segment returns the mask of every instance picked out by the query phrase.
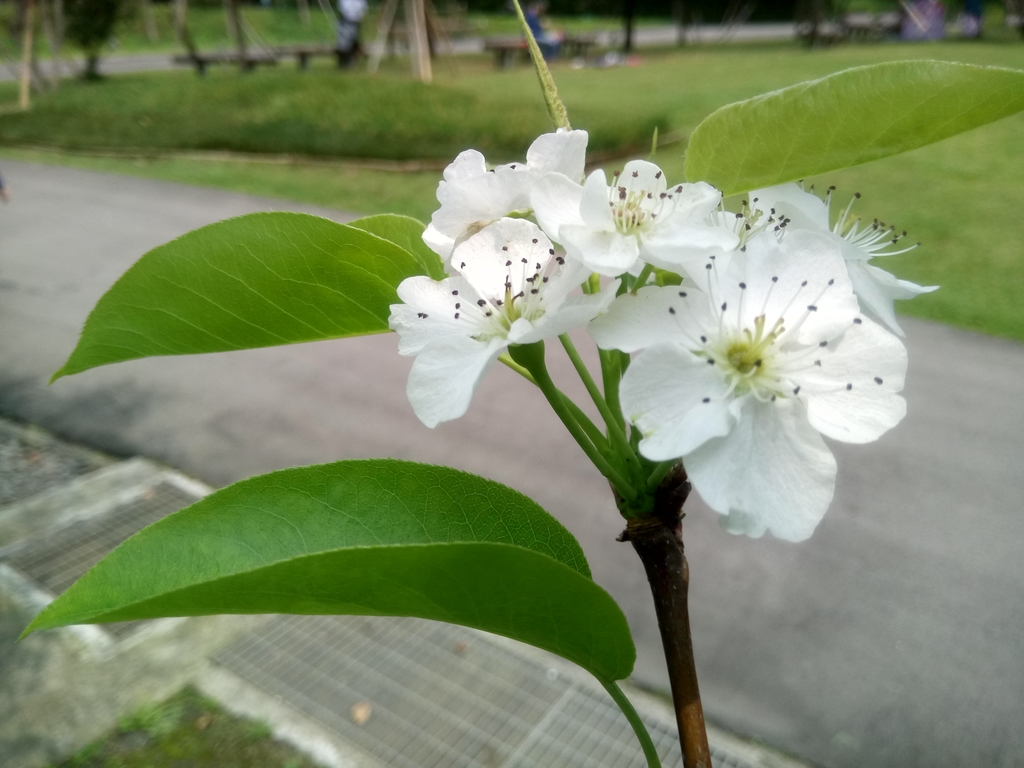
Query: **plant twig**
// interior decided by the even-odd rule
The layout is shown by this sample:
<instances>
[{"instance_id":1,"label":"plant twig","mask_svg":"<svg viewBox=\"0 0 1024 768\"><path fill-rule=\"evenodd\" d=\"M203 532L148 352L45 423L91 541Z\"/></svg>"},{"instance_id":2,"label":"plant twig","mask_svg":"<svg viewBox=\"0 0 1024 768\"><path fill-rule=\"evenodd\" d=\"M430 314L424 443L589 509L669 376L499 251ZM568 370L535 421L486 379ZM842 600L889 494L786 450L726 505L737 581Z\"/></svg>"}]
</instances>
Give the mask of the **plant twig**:
<instances>
[{"instance_id":1,"label":"plant twig","mask_svg":"<svg viewBox=\"0 0 1024 768\"><path fill-rule=\"evenodd\" d=\"M689 573L682 542L682 505L690 489L682 464L677 464L667 476L656 493L654 514L629 519L625 530L620 539L631 543L644 565L653 597L669 674L685 768L712 768L694 661L688 614L688 593Z\"/></svg>"}]
</instances>

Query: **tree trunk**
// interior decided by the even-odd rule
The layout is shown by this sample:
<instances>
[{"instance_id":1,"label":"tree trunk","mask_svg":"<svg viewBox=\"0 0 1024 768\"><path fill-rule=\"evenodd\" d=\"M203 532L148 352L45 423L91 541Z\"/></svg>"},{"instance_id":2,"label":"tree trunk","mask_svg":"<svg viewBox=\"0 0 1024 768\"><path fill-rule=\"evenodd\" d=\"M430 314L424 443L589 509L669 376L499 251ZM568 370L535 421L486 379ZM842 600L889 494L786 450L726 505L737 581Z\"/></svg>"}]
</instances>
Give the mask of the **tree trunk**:
<instances>
[{"instance_id":1,"label":"tree trunk","mask_svg":"<svg viewBox=\"0 0 1024 768\"><path fill-rule=\"evenodd\" d=\"M226 13L228 21L228 32L235 38L239 61L239 66L241 71L247 71L249 68L247 58L245 34L243 29L241 15L239 7L239 0L224 0Z\"/></svg>"},{"instance_id":2,"label":"tree trunk","mask_svg":"<svg viewBox=\"0 0 1024 768\"><path fill-rule=\"evenodd\" d=\"M139 7L142 15L146 35L148 40L155 43L159 41L159 33L150 0L139 0Z\"/></svg>"},{"instance_id":3,"label":"tree trunk","mask_svg":"<svg viewBox=\"0 0 1024 768\"><path fill-rule=\"evenodd\" d=\"M624 20L625 36L623 50L625 54L631 54L634 48L634 23L636 7L636 0L624 0Z\"/></svg>"},{"instance_id":4,"label":"tree trunk","mask_svg":"<svg viewBox=\"0 0 1024 768\"><path fill-rule=\"evenodd\" d=\"M26 111L30 105L30 93L32 62L34 42L33 36L34 30L34 20L35 0L26 0L24 15L24 24L22 40L22 65L20 79L19 108Z\"/></svg>"},{"instance_id":5,"label":"tree trunk","mask_svg":"<svg viewBox=\"0 0 1024 768\"><path fill-rule=\"evenodd\" d=\"M432 68L426 28L426 20L424 0L406 0L406 23L410 49L413 77L427 84L432 81Z\"/></svg>"},{"instance_id":6,"label":"tree trunk","mask_svg":"<svg viewBox=\"0 0 1024 768\"><path fill-rule=\"evenodd\" d=\"M297 0L297 6L301 23L308 28L311 24L311 17L309 4L309 0Z\"/></svg>"},{"instance_id":7,"label":"tree trunk","mask_svg":"<svg viewBox=\"0 0 1024 768\"><path fill-rule=\"evenodd\" d=\"M180 43L184 44L187 15L188 0L173 0L173 20L175 37Z\"/></svg>"}]
</instances>

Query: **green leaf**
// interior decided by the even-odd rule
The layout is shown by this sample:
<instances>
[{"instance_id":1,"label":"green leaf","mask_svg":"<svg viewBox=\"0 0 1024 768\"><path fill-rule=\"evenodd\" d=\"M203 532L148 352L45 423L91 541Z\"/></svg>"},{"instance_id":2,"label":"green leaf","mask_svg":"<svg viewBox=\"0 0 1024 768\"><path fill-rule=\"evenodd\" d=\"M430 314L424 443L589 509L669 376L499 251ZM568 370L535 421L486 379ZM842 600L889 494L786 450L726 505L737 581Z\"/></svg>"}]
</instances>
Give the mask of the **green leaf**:
<instances>
[{"instance_id":1,"label":"green leaf","mask_svg":"<svg viewBox=\"0 0 1024 768\"><path fill-rule=\"evenodd\" d=\"M256 213L205 226L147 253L102 297L90 315L75 350L53 380L98 366L142 357L227 351L388 332L389 305L398 302L396 288L404 278L427 273L421 261L403 248L366 231L310 215L290 213Z\"/></svg>"},{"instance_id":2,"label":"green leaf","mask_svg":"<svg viewBox=\"0 0 1024 768\"><path fill-rule=\"evenodd\" d=\"M704 120L691 136L686 159L686 176L690 181L705 180L729 195L820 174L908 151L1014 114L1024 109L1024 71L935 61L902 61L859 67L723 107Z\"/></svg>"},{"instance_id":3,"label":"green leaf","mask_svg":"<svg viewBox=\"0 0 1024 768\"><path fill-rule=\"evenodd\" d=\"M605 679L621 679L630 673L636 654L623 613L610 596L592 581L581 549L569 532L534 502L503 485L451 469L392 460L364 460L285 470L236 483L144 529L116 549L38 615L25 632L66 625L161 617L240 613L346 614L416 616L469 626L500 634L558 653Z\"/></svg>"},{"instance_id":4,"label":"green leaf","mask_svg":"<svg viewBox=\"0 0 1024 768\"><path fill-rule=\"evenodd\" d=\"M395 214L378 214L349 222L349 226L361 229L398 245L418 259L425 269L424 273L436 280L441 280L447 277L442 260L424 243L422 236L426 225L413 218Z\"/></svg>"}]
</instances>

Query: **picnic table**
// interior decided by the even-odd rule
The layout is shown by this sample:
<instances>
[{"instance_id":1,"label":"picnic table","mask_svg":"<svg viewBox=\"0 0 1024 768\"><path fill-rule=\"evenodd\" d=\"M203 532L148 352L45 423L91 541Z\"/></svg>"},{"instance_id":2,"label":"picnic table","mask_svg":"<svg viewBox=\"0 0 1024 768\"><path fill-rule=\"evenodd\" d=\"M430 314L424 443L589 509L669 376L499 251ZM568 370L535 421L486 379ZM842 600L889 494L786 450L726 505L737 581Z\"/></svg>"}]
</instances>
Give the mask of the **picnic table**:
<instances>
[{"instance_id":1,"label":"picnic table","mask_svg":"<svg viewBox=\"0 0 1024 768\"><path fill-rule=\"evenodd\" d=\"M495 66L500 69L514 67L517 54L521 56L524 61L529 61L529 50L525 39L519 36L485 37L484 44L485 50L495 53ZM561 48L563 53L570 58L586 56L590 49L597 44L597 36L593 34L567 34L562 41Z\"/></svg>"}]
</instances>

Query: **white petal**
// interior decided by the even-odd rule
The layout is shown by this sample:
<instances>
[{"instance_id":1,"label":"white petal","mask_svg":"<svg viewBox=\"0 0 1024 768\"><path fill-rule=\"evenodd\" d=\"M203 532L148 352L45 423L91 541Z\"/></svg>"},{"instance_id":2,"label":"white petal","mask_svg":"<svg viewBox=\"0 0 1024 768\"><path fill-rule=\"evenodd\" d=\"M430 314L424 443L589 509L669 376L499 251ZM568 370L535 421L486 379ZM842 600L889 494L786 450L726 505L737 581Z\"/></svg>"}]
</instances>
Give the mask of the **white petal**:
<instances>
[{"instance_id":1,"label":"white petal","mask_svg":"<svg viewBox=\"0 0 1024 768\"><path fill-rule=\"evenodd\" d=\"M644 437L639 446L642 454L651 460L662 461L686 455L709 439L727 434L734 422L726 395L728 385L716 369L686 350L670 344L651 347L631 363L621 383L620 395L624 415L639 428Z\"/></svg>"},{"instance_id":2,"label":"white petal","mask_svg":"<svg viewBox=\"0 0 1024 768\"><path fill-rule=\"evenodd\" d=\"M765 311L769 324L781 315L785 317L786 333L784 339L810 345L835 337L848 327L860 312L838 244L827 234L804 230L786 233L781 243L767 233L748 242L746 253L735 254L724 287L731 291L740 280L745 280L748 287L745 299L747 323L751 322L765 304L765 297L771 287ZM772 277L779 278L773 286Z\"/></svg>"},{"instance_id":3,"label":"white petal","mask_svg":"<svg viewBox=\"0 0 1024 768\"><path fill-rule=\"evenodd\" d=\"M570 256L585 264L593 271L608 276L618 276L628 271L638 259L639 247L636 237L623 235L615 231L602 231L583 226L565 225L560 230L561 242Z\"/></svg>"},{"instance_id":4,"label":"white petal","mask_svg":"<svg viewBox=\"0 0 1024 768\"><path fill-rule=\"evenodd\" d=\"M444 261L446 268L450 266L450 257L455 244L455 240L441 233L430 223L425 229L422 236L424 243Z\"/></svg>"},{"instance_id":5,"label":"white petal","mask_svg":"<svg viewBox=\"0 0 1024 768\"><path fill-rule=\"evenodd\" d=\"M587 227L599 231L615 231L614 219L609 204L610 191L607 182L605 172L599 169L591 173L587 178L584 184L580 204L580 216Z\"/></svg>"},{"instance_id":6,"label":"white petal","mask_svg":"<svg viewBox=\"0 0 1024 768\"><path fill-rule=\"evenodd\" d=\"M503 218L487 226L458 245L453 252L453 263L481 297L488 299L503 299L506 293L506 280L511 284L512 295L531 288L525 281L545 266L551 258L552 243L534 223L524 219Z\"/></svg>"},{"instance_id":7,"label":"white petal","mask_svg":"<svg viewBox=\"0 0 1024 768\"><path fill-rule=\"evenodd\" d=\"M615 349L631 353L657 344L676 343L695 349L700 347L700 341L690 336L698 337L704 327L710 324L717 327L717 321L712 314L706 297L694 291L693 296L686 281L680 286L650 286L642 289L636 294L627 293L617 298L607 312L593 321L588 327L588 331L600 348Z\"/></svg>"},{"instance_id":8,"label":"white petal","mask_svg":"<svg viewBox=\"0 0 1024 768\"><path fill-rule=\"evenodd\" d=\"M447 181L458 181L479 176L487 172L485 157L479 151L471 149L460 153L451 164L446 167L443 173L443 178Z\"/></svg>"},{"instance_id":9,"label":"white petal","mask_svg":"<svg viewBox=\"0 0 1024 768\"><path fill-rule=\"evenodd\" d=\"M489 342L480 342L466 336L459 336L432 342L417 357L411 369L407 387L407 394L416 415L425 425L431 428L442 422L460 417L466 412L479 382L505 348L504 340L494 339Z\"/></svg>"},{"instance_id":10,"label":"white petal","mask_svg":"<svg viewBox=\"0 0 1024 768\"><path fill-rule=\"evenodd\" d=\"M617 181L617 186L621 186L629 190L642 190L657 197L667 189L665 175L657 165L645 160L635 160L626 163Z\"/></svg>"},{"instance_id":11,"label":"white petal","mask_svg":"<svg viewBox=\"0 0 1024 768\"><path fill-rule=\"evenodd\" d=\"M471 305L479 298L468 281L458 275L438 282L426 276L415 276L402 281L397 290L398 296L405 303L392 305L389 326L399 334L399 353L403 355L416 354L428 344L436 340L456 336L472 336L480 330L472 317L461 316L456 320L456 303Z\"/></svg>"},{"instance_id":12,"label":"white petal","mask_svg":"<svg viewBox=\"0 0 1024 768\"><path fill-rule=\"evenodd\" d=\"M725 437L712 439L687 456L684 461L689 479L708 505L729 518L722 523L731 531L758 537L766 530L782 540L799 541L808 538L826 511L833 495L836 470L835 460L819 434L808 423L799 402L789 399L766 404L749 397L743 405L739 421Z\"/></svg>"},{"instance_id":13,"label":"white petal","mask_svg":"<svg viewBox=\"0 0 1024 768\"><path fill-rule=\"evenodd\" d=\"M557 242L561 242L559 232L562 225L584 225L579 210L583 192L583 187L565 175L553 173L542 176L533 186L530 193L530 203L539 224L546 234Z\"/></svg>"},{"instance_id":14,"label":"white petal","mask_svg":"<svg viewBox=\"0 0 1024 768\"><path fill-rule=\"evenodd\" d=\"M644 238L641 245L641 258L655 266L676 272L681 270L691 277L702 274L709 255L723 256L736 249L739 244L739 238L734 232L726 228L699 224L678 224L672 226L660 227ZM719 266L724 266L724 260Z\"/></svg>"},{"instance_id":15,"label":"white petal","mask_svg":"<svg viewBox=\"0 0 1024 768\"><path fill-rule=\"evenodd\" d=\"M833 351L821 356L819 365L812 365L793 380L800 385L807 402L807 412L810 425L828 437L849 443L863 443L875 440L898 423L906 413L906 401L896 393L902 391L907 365L907 353L902 343L893 335L868 319L862 319L860 323L852 325L834 345Z\"/></svg>"},{"instance_id":16,"label":"white petal","mask_svg":"<svg viewBox=\"0 0 1024 768\"><path fill-rule=\"evenodd\" d=\"M882 322L895 333L901 336L905 335L895 319L894 300L912 298L920 294L937 290L938 286L920 286L897 278L884 270L861 261L847 261L847 267L853 288L865 311Z\"/></svg>"},{"instance_id":17,"label":"white petal","mask_svg":"<svg viewBox=\"0 0 1024 768\"><path fill-rule=\"evenodd\" d=\"M718 209L722 199L721 192L711 185L704 182L678 184L670 191L673 205L671 212L663 221L674 226L703 220Z\"/></svg>"},{"instance_id":18,"label":"white petal","mask_svg":"<svg viewBox=\"0 0 1024 768\"><path fill-rule=\"evenodd\" d=\"M784 215L792 217L794 213L801 215L800 224L824 231L830 231L829 211L824 201L815 194L804 191L798 183L787 183L771 187L752 191L749 198L751 208L763 210L766 219L770 214L771 208L776 208L776 219Z\"/></svg>"},{"instance_id":19,"label":"white petal","mask_svg":"<svg viewBox=\"0 0 1024 768\"><path fill-rule=\"evenodd\" d=\"M595 294L580 294L567 299L556 310L548 312L528 328L517 327L521 321L517 320L509 331L509 342L527 344L554 337L586 324L607 310L614 300L619 281L614 281Z\"/></svg>"},{"instance_id":20,"label":"white petal","mask_svg":"<svg viewBox=\"0 0 1024 768\"><path fill-rule=\"evenodd\" d=\"M530 172L536 177L551 172L561 173L576 183L583 178L585 165L585 156L588 140L588 132L581 130L568 130L560 129L554 133L543 134L534 141L527 153L527 165Z\"/></svg>"},{"instance_id":21,"label":"white petal","mask_svg":"<svg viewBox=\"0 0 1024 768\"><path fill-rule=\"evenodd\" d=\"M445 180L438 184L437 198L441 206L433 215L431 222L437 231L457 241L467 234L471 234L481 227L529 204L528 194L531 178L524 165L500 167L490 172L482 170L483 160L479 153L463 159L468 153L464 152L445 172Z\"/></svg>"}]
</instances>

